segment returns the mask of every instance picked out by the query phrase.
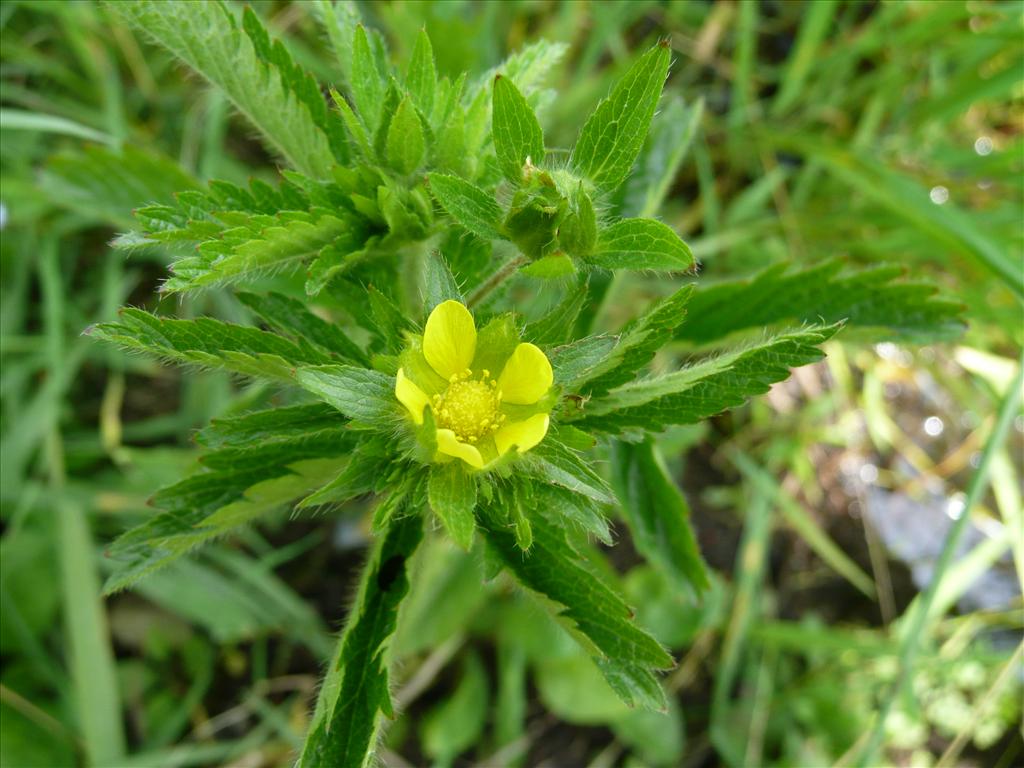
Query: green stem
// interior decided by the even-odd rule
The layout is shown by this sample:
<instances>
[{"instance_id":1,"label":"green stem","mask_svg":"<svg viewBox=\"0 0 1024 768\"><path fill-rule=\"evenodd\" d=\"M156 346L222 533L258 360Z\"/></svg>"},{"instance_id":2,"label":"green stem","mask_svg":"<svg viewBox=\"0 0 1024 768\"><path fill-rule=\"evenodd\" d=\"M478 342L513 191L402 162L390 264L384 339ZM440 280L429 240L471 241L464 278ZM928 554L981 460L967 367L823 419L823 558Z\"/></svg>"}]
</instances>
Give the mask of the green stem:
<instances>
[{"instance_id":1,"label":"green stem","mask_svg":"<svg viewBox=\"0 0 1024 768\"><path fill-rule=\"evenodd\" d=\"M471 308L477 305L507 279L513 275L523 264L527 263L528 259L524 256L520 255L510 260L504 264L496 271L470 295L467 302L467 306Z\"/></svg>"},{"instance_id":2,"label":"green stem","mask_svg":"<svg viewBox=\"0 0 1024 768\"><path fill-rule=\"evenodd\" d=\"M862 768L875 764L877 752L883 739L886 721L896 698L900 696L910 678L928 618L942 579L952 562L959 543L967 527L971 511L987 488L989 466L995 454L1004 441L1017 410L1024 384L1024 356L1022 356L1016 376L1004 398L993 430L987 442L979 464L968 485L964 508L960 516L951 526L936 564L933 577L914 612L906 618L908 625L900 646L900 668L898 677L888 695L882 703L870 737L856 764Z\"/></svg>"}]
</instances>

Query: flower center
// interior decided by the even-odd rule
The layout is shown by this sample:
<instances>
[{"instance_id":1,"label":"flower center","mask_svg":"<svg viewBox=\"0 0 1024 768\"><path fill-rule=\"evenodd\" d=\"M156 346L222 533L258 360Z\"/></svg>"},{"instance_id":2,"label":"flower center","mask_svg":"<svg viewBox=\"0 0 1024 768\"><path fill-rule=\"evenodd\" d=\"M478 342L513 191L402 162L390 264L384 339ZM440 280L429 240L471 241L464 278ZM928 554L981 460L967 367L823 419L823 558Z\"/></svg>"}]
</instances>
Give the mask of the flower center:
<instances>
[{"instance_id":1,"label":"flower center","mask_svg":"<svg viewBox=\"0 0 1024 768\"><path fill-rule=\"evenodd\" d=\"M474 379L471 371L467 370L461 374L452 375L445 393L434 396L431 404L439 428L451 429L462 442L474 443L498 429L506 417L498 412L502 394L486 369L482 371L479 379Z\"/></svg>"}]
</instances>

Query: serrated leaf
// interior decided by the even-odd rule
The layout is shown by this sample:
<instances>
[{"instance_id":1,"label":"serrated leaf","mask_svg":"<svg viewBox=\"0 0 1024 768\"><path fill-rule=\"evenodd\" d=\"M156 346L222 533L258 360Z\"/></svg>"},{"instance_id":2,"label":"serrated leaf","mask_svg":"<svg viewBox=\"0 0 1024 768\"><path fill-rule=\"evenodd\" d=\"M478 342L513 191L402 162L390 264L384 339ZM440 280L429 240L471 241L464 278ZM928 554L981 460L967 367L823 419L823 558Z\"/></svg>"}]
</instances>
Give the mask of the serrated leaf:
<instances>
[{"instance_id":1,"label":"serrated leaf","mask_svg":"<svg viewBox=\"0 0 1024 768\"><path fill-rule=\"evenodd\" d=\"M364 27L360 24L355 27L353 35L350 84L353 100L370 135L374 134L381 119L381 111L384 99L385 83L378 68Z\"/></svg>"},{"instance_id":2,"label":"serrated leaf","mask_svg":"<svg viewBox=\"0 0 1024 768\"><path fill-rule=\"evenodd\" d=\"M619 341L618 336L600 335L587 337L551 349L548 354L553 370L555 383L570 391L576 391L583 382L596 375L606 367Z\"/></svg>"},{"instance_id":3,"label":"serrated leaf","mask_svg":"<svg viewBox=\"0 0 1024 768\"><path fill-rule=\"evenodd\" d=\"M463 297L443 255L437 250L431 250L426 257L424 280L425 280L425 309L428 313L439 304L447 300L463 301Z\"/></svg>"},{"instance_id":4,"label":"serrated leaf","mask_svg":"<svg viewBox=\"0 0 1024 768\"><path fill-rule=\"evenodd\" d=\"M111 7L143 32L151 36L225 93L232 102L261 132L272 149L287 159L291 165L310 176L325 178L335 162L328 138L317 124L306 105L296 99L280 71L260 60L250 40L242 31L229 10L219 3L180 3L157 0L133 0L129 2L111 3Z\"/></svg>"},{"instance_id":5,"label":"serrated leaf","mask_svg":"<svg viewBox=\"0 0 1024 768\"><path fill-rule=\"evenodd\" d=\"M281 40L272 41L257 14L247 5L243 13L243 28L253 45L256 54L266 65L279 73L283 87L299 102L307 108L314 122L326 136L333 155L338 163L345 164L350 160L344 127L338 115L329 110L320 89L320 85L313 75L303 70L293 59Z\"/></svg>"},{"instance_id":6,"label":"serrated leaf","mask_svg":"<svg viewBox=\"0 0 1024 768\"><path fill-rule=\"evenodd\" d=\"M409 591L408 565L422 537L422 519L417 513L393 520L385 536L379 538L372 556L363 574L358 596L352 608L335 657L323 684L312 723L298 762L299 768L362 768L370 763L376 744L382 714L393 715L389 687L389 642L395 630L400 605Z\"/></svg>"},{"instance_id":7,"label":"serrated leaf","mask_svg":"<svg viewBox=\"0 0 1024 768\"><path fill-rule=\"evenodd\" d=\"M593 252L586 257L587 261L603 268L666 271L686 271L693 267L694 260L689 248L670 227L654 219L622 219L599 232L597 244Z\"/></svg>"},{"instance_id":8,"label":"serrated leaf","mask_svg":"<svg viewBox=\"0 0 1024 768\"><path fill-rule=\"evenodd\" d=\"M588 177L599 189L609 191L615 189L627 176L644 142L668 72L670 53L667 45L659 45L642 56L623 77L605 100L601 102L586 122L580 133L572 154L572 164Z\"/></svg>"},{"instance_id":9,"label":"serrated leaf","mask_svg":"<svg viewBox=\"0 0 1024 768\"><path fill-rule=\"evenodd\" d=\"M552 439L548 439L528 454L528 458L520 462L519 467L524 474L551 485L560 487L604 505L615 504L613 490L606 483L577 452L558 443Z\"/></svg>"},{"instance_id":10,"label":"serrated leaf","mask_svg":"<svg viewBox=\"0 0 1024 768\"><path fill-rule=\"evenodd\" d=\"M563 344L569 340L578 317L587 300L588 290L586 279L580 281L569 290L561 301L543 317L527 325L523 335L525 339L541 345L556 344Z\"/></svg>"},{"instance_id":11,"label":"serrated leaf","mask_svg":"<svg viewBox=\"0 0 1024 768\"><path fill-rule=\"evenodd\" d=\"M275 293L270 293L261 295L243 292L237 292L236 297L254 312L270 327L299 341L305 340L346 361L365 365L369 362L365 353L348 337L337 323L331 324L309 311L303 303L290 297Z\"/></svg>"},{"instance_id":12,"label":"serrated leaf","mask_svg":"<svg viewBox=\"0 0 1024 768\"><path fill-rule=\"evenodd\" d=\"M331 362L328 355L304 342L293 342L278 335L250 327L231 324L209 318L186 320L157 317L141 310L125 308L116 322L99 324L88 331L93 337L117 344L127 349L149 353L175 362L231 371L250 376L289 380L295 365L310 364L316 365Z\"/></svg>"},{"instance_id":13,"label":"serrated leaf","mask_svg":"<svg viewBox=\"0 0 1024 768\"><path fill-rule=\"evenodd\" d=\"M406 96L400 103L388 127L386 152L389 165L401 174L411 174L418 168L425 152L425 138L420 118L410 97Z\"/></svg>"},{"instance_id":14,"label":"serrated leaf","mask_svg":"<svg viewBox=\"0 0 1024 768\"><path fill-rule=\"evenodd\" d=\"M225 231L222 239L203 242L195 256L177 260L173 266L174 273L161 288L167 292L178 292L240 281L297 265L329 246L347 252L356 251L363 244L366 234L362 223L348 212L315 210L311 213L293 212L269 220L258 230L242 227Z\"/></svg>"},{"instance_id":15,"label":"serrated leaf","mask_svg":"<svg viewBox=\"0 0 1024 768\"><path fill-rule=\"evenodd\" d=\"M367 449L362 442L352 453L343 470L331 481L300 501L296 508L301 509L316 506L343 503L352 499L372 492L387 474L391 458L380 455L378 451Z\"/></svg>"},{"instance_id":16,"label":"serrated leaf","mask_svg":"<svg viewBox=\"0 0 1024 768\"><path fill-rule=\"evenodd\" d=\"M107 595L127 588L142 578L166 566L200 546L287 503L308 493L328 480L335 471L339 460L332 456L344 451L344 446L333 442L320 449L333 457L301 460L297 452L288 466L260 464L256 468L238 472L226 471L202 472L157 493L153 500L154 505L165 510L142 525L124 534L108 549L108 556L120 565L103 586Z\"/></svg>"},{"instance_id":17,"label":"serrated leaf","mask_svg":"<svg viewBox=\"0 0 1024 768\"><path fill-rule=\"evenodd\" d=\"M812 327L779 335L743 350L700 362L677 372L624 385L588 402L581 411L563 416L567 420L577 419L576 425L589 430L618 433L630 428L658 431L669 425L692 424L744 403L749 397L767 392L771 385L787 378L791 369L815 362L824 356L819 347L839 330L839 325Z\"/></svg>"},{"instance_id":18,"label":"serrated leaf","mask_svg":"<svg viewBox=\"0 0 1024 768\"><path fill-rule=\"evenodd\" d=\"M459 224L476 235L488 240L502 238L500 231L503 212L493 197L471 183L460 178L432 172L429 176L429 187L432 194L449 215Z\"/></svg>"},{"instance_id":19,"label":"serrated leaf","mask_svg":"<svg viewBox=\"0 0 1024 768\"><path fill-rule=\"evenodd\" d=\"M655 216L659 211L697 132L704 110L704 103L701 98L688 107L677 94L673 94L667 98L667 103L653 118L649 134L633 171L622 188L620 211L621 215L646 217Z\"/></svg>"},{"instance_id":20,"label":"serrated leaf","mask_svg":"<svg viewBox=\"0 0 1024 768\"><path fill-rule=\"evenodd\" d=\"M417 37L409 63L406 78L407 89L417 109L425 115L430 116L434 110L435 93L437 89L437 76L431 42L425 29L421 29Z\"/></svg>"},{"instance_id":21,"label":"serrated leaf","mask_svg":"<svg viewBox=\"0 0 1024 768\"><path fill-rule=\"evenodd\" d=\"M678 590L700 593L709 587L708 576L690 522L690 510L683 495L670 478L654 442L649 436L644 442L636 444L613 440L611 455L613 485L622 504L623 516L629 526L635 547L652 565L660 570Z\"/></svg>"},{"instance_id":22,"label":"serrated leaf","mask_svg":"<svg viewBox=\"0 0 1024 768\"><path fill-rule=\"evenodd\" d=\"M207 448L212 449L234 446L245 446L275 440L290 439L321 429L326 425L338 424L338 411L324 403L311 404L272 408L233 416L214 419L196 435L196 442Z\"/></svg>"},{"instance_id":23,"label":"serrated leaf","mask_svg":"<svg viewBox=\"0 0 1024 768\"><path fill-rule=\"evenodd\" d=\"M673 333L683 322L688 310L688 305L694 289L692 285L686 285L664 298L652 304L645 313L628 323L621 332L618 343L613 350L581 378L566 386L573 389L582 389L591 395L599 394L635 378L636 374L652 360L656 352L672 339Z\"/></svg>"},{"instance_id":24,"label":"serrated leaf","mask_svg":"<svg viewBox=\"0 0 1024 768\"><path fill-rule=\"evenodd\" d=\"M584 564L578 552L566 541L565 532L541 515L532 517L533 541L528 556L524 556L501 514L485 504L480 510L480 521L489 546L503 564L525 587L553 602L557 615L567 623L574 635L591 653L614 690L628 705L664 710L666 700L653 671L671 667L672 659L659 644L631 621L631 611L618 595Z\"/></svg>"},{"instance_id":25,"label":"serrated leaf","mask_svg":"<svg viewBox=\"0 0 1024 768\"><path fill-rule=\"evenodd\" d=\"M897 266L880 266L844 272L842 260L834 259L810 267L798 268L788 262L773 265L751 278L699 286L692 297L689 319L676 331L676 338L702 344L713 342L737 331L794 321L830 323L844 321L852 328L863 328L866 333L879 338L903 338L922 341L954 338L963 332L963 305L938 297L934 285L904 280L905 268Z\"/></svg>"},{"instance_id":26,"label":"serrated leaf","mask_svg":"<svg viewBox=\"0 0 1024 768\"><path fill-rule=\"evenodd\" d=\"M326 365L317 367L300 367L294 373L295 382L357 422L377 428L389 428L393 426L397 411L397 400L394 394L394 378L376 371L345 365Z\"/></svg>"},{"instance_id":27,"label":"serrated leaf","mask_svg":"<svg viewBox=\"0 0 1024 768\"><path fill-rule=\"evenodd\" d=\"M472 547L475 529L475 520L473 512L477 499L476 479L463 469L458 462L453 461L442 464L436 464L431 467L428 485L428 497L431 508L441 521L454 542L468 552Z\"/></svg>"},{"instance_id":28,"label":"serrated leaf","mask_svg":"<svg viewBox=\"0 0 1024 768\"><path fill-rule=\"evenodd\" d=\"M543 133L536 116L530 106L511 80L499 75L494 80L492 126L493 139L499 164L506 178L517 185L522 182L524 165L528 157L536 166L543 162L545 154Z\"/></svg>"}]
</instances>

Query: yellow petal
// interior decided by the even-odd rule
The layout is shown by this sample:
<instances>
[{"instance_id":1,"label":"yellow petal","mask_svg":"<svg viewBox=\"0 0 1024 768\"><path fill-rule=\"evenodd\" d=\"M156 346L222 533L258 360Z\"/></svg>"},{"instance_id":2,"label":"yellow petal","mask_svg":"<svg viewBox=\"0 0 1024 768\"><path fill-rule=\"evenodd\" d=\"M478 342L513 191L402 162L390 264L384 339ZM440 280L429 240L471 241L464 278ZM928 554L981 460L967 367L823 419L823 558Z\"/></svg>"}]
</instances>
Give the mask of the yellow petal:
<instances>
[{"instance_id":1,"label":"yellow petal","mask_svg":"<svg viewBox=\"0 0 1024 768\"><path fill-rule=\"evenodd\" d=\"M396 397L406 408L410 413L417 426L423 424L423 409L428 404L429 398L413 381L405 376L404 370L400 368L397 372L395 390Z\"/></svg>"},{"instance_id":2,"label":"yellow petal","mask_svg":"<svg viewBox=\"0 0 1024 768\"><path fill-rule=\"evenodd\" d=\"M440 304L431 312L425 327L423 339L423 352L427 361L434 370L447 381L453 375L462 372L469 368L475 353L477 334L472 316L464 305L456 301L448 300Z\"/></svg>"},{"instance_id":3,"label":"yellow petal","mask_svg":"<svg viewBox=\"0 0 1024 768\"><path fill-rule=\"evenodd\" d=\"M536 346L530 343L520 343L509 358L499 378L498 387L502 394L502 400L507 403L525 405L534 404L547 393L553 382L553 372L549 361L542 351Z\"/></svg>"},{"instance_id":4,"label":"yellow petal","mask_svg":"<svg viewBox=\"0 0 1024 768\"><path fill-rule=\"evenodd\" d=\"M436 435L437 449L439 453L460 459L476 469L483 469L484 463L480 452L475 446L459 441L453 431L449 429L436 429Z\"/></svg>"},{"instance_id":5,"label":"yellow petal","mask_svg":"<svg viewBox=\"0 0 1024 768\"><path fill-rule=\"evenodd\" d=\"M549 416L545 414L536 414L523 421L508 424L500 428L493 436L500 456L515 445L519 453L523 453L534 447L542 441L549 427Z\"/></svg>"}]
</instances>

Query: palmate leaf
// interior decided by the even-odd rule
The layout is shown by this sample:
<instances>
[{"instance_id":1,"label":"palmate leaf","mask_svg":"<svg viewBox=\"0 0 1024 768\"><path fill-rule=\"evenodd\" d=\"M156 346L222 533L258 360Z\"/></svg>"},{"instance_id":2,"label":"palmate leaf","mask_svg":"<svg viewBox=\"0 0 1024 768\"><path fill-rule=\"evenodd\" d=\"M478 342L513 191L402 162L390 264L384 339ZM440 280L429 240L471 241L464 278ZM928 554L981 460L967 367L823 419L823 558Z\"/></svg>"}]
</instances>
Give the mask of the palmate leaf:
<instances>
[{"instance_id":1,"label":"palmate leaf","mask_svg":"<svg viewBox=\"0 0 1024 768\"><path fill-rule=\"evenodd\" d=\"M123 0L109 5L135 26L152 37L225 93L232 102L261 132L272 149L284 157L296 169L310 176L325 178L336 161L328 137L317 123L305 102L296 96L291 87L291 73L284 74L260 58L252 42L226 7L218 2L191 3L174 0Z\"/></svg>"},{"instance_id":2,"label":"palmate leaf","mask_svg":"<svg viewBox=\"0 0 1024 768\"><path fill-rule=\"evenodd\" d=\"M393 718L388 673L389 642L395 630L400 606L409 590L408 564L422 537L422 519L417 513L393 519L385 535L378 537L339 645L321 689L312 723L298 762L301 768L363 768L371 761L379 731L382 714Z\"/></svg>"},{"instance_id":3,"label":"palmate leaf","mask_svg":"<svg viewBox=\"0 0 1024 768\"><path fill-rule=\"evenodd\" d=\"M939 297L933 285L903 280L906 271L900 266L881 266L844 272L844 262L835 258L808 268L795 268L788 262L773 265L750 279L698 286L690 303L689 318L677 331L675 338L701 344L713 342L737 331L794 321L831 323L844 321L853 329L863 328L871 334L924 341L953 338L963 332L962 305Z\"/></svg>"},{"instance_id":4,"label":"palmate leaf","mask_svg":"<svg viewBox=\"0 0 1024 768\"><path fill-rule=\"evenodd\" d=\"M672 667L672 659L657 642L632 622L630 609L614 591L589 569L579 554L568 542L564 531L539 512L530 518L533 540L528 554L524 555L502 512L486 505L477 508L485 538L494 555L528 589L554 603L554 609L592 656L613 689L628 705L654 709L665 709L664 693L653 671Z\"/></svg>"},{"instance_id":5,"label":"palmate leaf","mask_svg":"<svg viewBox=\"0 0 1024 768\"><path fill-rule=\"evenodd\" d=\"M767 392L771 385L788 377L790 370L819 360L824 355L818 347L838 331L841 325L815 326L779 335L745 349L703 361L673 373L623 385L587 402L583 408L564 417L583 429L619 434L629 429L660 430L669 425L692 424L744 403L751 396Z\"/></svg>"},{"instance_id":6,"label":"palmate leaf","mask_svg":"<svg viewBox=\"0 0 1024 768\"><path fill-rule=\"evenodd\" d=\"M295 366L332 363L332 356L302 340L293 342L278 335L251 327L232 324L210 318L187 320L162 318L138 309L128 308L121 311L118 321L98 324L89 330L91 336L117 344L126 349L148 353L175 362L231 371L249 376L292 381Z\"/></svg>"}]
</instances>

